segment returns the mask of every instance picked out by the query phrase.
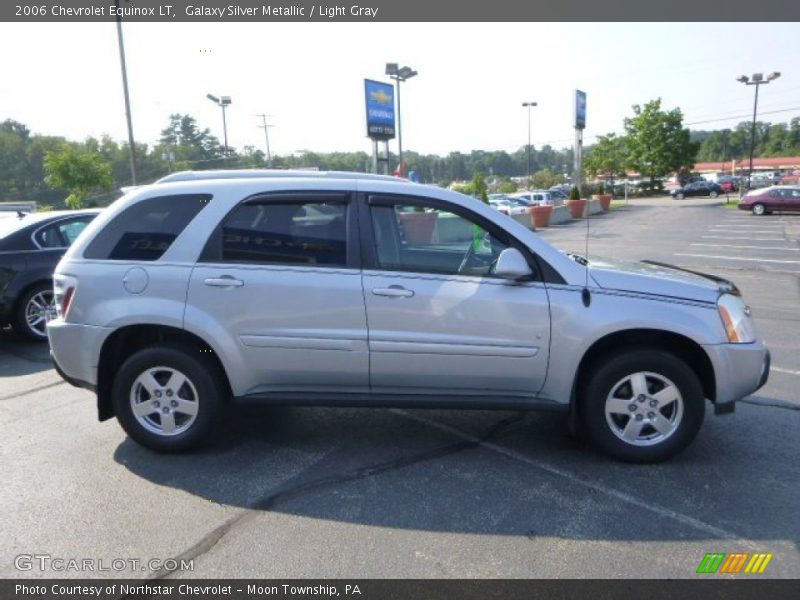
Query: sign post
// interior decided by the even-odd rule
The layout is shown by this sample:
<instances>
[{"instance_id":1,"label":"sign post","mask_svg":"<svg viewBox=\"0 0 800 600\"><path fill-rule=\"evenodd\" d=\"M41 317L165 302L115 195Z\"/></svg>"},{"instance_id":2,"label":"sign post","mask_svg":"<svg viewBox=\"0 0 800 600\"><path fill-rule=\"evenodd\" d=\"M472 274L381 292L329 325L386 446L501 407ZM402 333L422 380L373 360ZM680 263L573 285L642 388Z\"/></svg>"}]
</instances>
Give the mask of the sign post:
<instances>
[{"instance_id":1,"label":"sign post","mask_svg":"<svg viewBox=\"0 0 800 600\"><path fill-rule=\"evenodd\" d=\"M574 183L580 191L583 182L582 179L583 172L582 165L582 155L583 133L586 122L586 93L579 90L575 90L575 117L574 124L575 134L574 157Z\"/></svg>"},{"instance_id":2,"label":"sign post","mask_svg":"<svg viewBox=\"0 0 800 600\"><path fill-rule=\"evenodd\" d=\"M389 155L388 146L388 140L395 138L395 116L394 85L386 83L365 79L365 97L367 136L373 141L373 157L372 166L375 173L388 174ZM382 148L378 148L381 141Z\"/></svg>"}]
</instances>

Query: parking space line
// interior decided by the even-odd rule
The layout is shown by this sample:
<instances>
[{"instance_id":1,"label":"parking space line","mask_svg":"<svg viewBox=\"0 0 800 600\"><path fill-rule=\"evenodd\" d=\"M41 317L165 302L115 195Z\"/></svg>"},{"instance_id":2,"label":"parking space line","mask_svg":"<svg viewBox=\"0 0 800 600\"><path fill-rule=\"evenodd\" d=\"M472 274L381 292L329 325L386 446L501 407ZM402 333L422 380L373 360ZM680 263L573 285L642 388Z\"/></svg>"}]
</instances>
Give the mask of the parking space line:
<instances>
[{"instance_id":1,"label":"parking space line","mask_svg":"<svg viewBox=\"0 0 800 600\"><path fill-rule=\"evenodd\" d=\"M795 252L800 251L798 248L774 247L764 246L740 245L724 244L701 243L691 243L690 246L718 247L725 248L752 249L776 251L793 251Z\"/></svg>"},{"instance_id":2,"label":"parking space line","mask_svg":"<svg viewBox=\"0 0 800 600\"><path fill-rule=\"evenodd\" d=\"M720 233L724 232L731 233L768 234L776 234L781 230L761 230L739 229L734 229L715 227L709 229L709 232L716 233Z\"/></svg>"},{"instance_id":3,"label":"parking space line","mask_svg":"<svg viewBox=\"0 0 800 600\"><path fill-rule=\"evenodd\" d=\"M726 236L722 236L704 235L700 237L703 239L716 239L731 240L762 241L775 241L786 242L788 241L785 237L775 238L756 238L736 236L737 237Z\"/></svg>"},{"instance_id":4,"label":"parking space line","mask_svg":"<svg viewBox=\"0 0 800 600\"><path fill-rule=\"evenodd\" d=\"M772 371L778 372L780 373L793 375L800 376L800 371L781 368L782 367L771 366L770 369Z\"/></svg>"},{"instance_id":5,"label":"parking space line","mask_svg":"<svg viewBox=\"0 0 800 600\"><path fill-rule=\"evenodd\" d=\"M741 536L692 517L638 498L621 491L593 481L586 480L571 472L486 440L437 421L410 413L402 409L390 409L395 413L446 432L474 443L479 446L498 453L574 483L594 490L621 501L628 503L656 514L661 517L675 520L682 524L707 533L721 539L734 540L741 545L755 549L756 545L746 540Z\"/></svg>"},{"instance_id":6,"label":"parking space line","mask_svg":"<svg viewBox=\"0 0 800 600\"><path fill-rule=\"evenodd\" d=\"M680 256L691 257L706 258L724 260L732 260L769 263L790 264L800 264L800 260L788 260L768 259L741 257L699 254L683 253L676 253L672 256Z\"/></svg>"}]
</instances>

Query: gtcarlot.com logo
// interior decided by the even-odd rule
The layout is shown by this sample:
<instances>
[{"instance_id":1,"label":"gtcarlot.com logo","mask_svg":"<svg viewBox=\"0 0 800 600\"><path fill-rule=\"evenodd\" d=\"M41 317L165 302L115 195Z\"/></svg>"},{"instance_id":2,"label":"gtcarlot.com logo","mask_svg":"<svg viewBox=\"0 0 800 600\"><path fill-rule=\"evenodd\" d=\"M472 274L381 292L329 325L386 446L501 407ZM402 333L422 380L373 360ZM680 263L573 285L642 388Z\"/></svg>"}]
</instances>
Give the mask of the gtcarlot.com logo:
<instances>
[{"instance_id":1,"label":"gtcarlot.com logo","mask_svg":"<svg viewBox=\"0 0 800 600\"><path fill-rule=\"evenodd\" d=\"M24 571L84 572L133 571L194 571L193 559L151 559L129 558L91 558L57 557L47 554L22 554L15 557L14 565L17 570Z\"/></svg>"},{"instance_id":2,"label":"gtcarlot.com logo","mask_svg":"<svg viewBox=\"0 0 800 600\"><path fill-rule=\"evenodd\" d=\"M774 554L770 553L706 553L704 557L697 568L696 573L701 574L763 574Z\"/></svg>"}]
</instances>

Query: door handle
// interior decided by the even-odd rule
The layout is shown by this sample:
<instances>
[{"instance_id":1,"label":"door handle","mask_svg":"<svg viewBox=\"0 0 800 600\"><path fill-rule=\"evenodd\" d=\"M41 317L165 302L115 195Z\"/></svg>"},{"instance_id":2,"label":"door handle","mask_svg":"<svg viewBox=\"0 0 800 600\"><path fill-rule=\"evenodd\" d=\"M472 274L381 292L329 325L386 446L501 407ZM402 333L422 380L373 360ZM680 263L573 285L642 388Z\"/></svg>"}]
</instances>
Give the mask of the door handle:
<instances>
[{"instance_id":1,"label":"door handle","mask_svg":"<svg viewBox=\"0 0 800 600\"><path fill-rule=\"evenodd\" d=\"M224 276L217 278L206 278L204 281L205 285L213 287L241 287L245 284L242 280L236 279L230 276Z\"/></svg>"},{"instance_id":2,"label":"door handle","mask_svg":"<svg viewBox=\"0 0 800 600\"><path fill-rule=\"evenodd\" d=\"M394 285L387 288L375 288L371 291L374 295L390 297L410 297L414 296L414 292L401 286L397 285Z\"/></svg>"}]
</instances>

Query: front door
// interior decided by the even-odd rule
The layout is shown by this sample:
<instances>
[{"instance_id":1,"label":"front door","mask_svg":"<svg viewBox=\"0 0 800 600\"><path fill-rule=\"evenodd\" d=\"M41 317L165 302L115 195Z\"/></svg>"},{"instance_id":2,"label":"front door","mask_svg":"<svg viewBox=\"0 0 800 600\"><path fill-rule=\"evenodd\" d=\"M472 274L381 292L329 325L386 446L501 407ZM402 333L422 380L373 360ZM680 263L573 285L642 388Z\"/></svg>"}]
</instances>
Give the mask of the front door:
<instances>
[{"instance_id":1,"label":"front door","mask_svg":"<svg viewBox=\"0 0 800 600\"><path fill-rule=\"evenodd\" d=\"M493 276L494 263L501 251L513 243L508 234L472 212L438 200L400 196L373 196L362 206L365 252L364 289L369 327L370 383L374 392L415 393L534 396L543 386L547 371L550 329L549 303L546 288L540 281L513 282Z\"/></svg>"}]
</instances>

